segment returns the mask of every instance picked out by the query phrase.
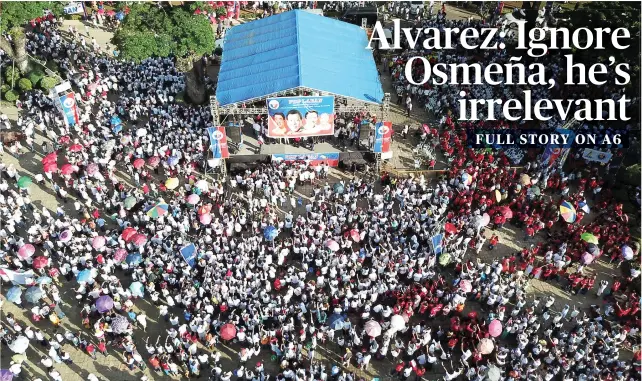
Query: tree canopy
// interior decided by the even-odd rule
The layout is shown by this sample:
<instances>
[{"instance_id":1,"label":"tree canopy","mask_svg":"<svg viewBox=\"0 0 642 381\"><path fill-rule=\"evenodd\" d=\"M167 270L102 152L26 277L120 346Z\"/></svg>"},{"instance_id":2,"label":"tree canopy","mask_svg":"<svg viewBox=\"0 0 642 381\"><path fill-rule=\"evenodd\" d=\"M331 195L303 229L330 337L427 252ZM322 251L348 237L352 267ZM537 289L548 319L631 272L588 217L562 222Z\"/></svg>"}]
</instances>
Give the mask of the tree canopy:
<instances>
[{"instance_id":1,"label":"tree canopy","mask_svg":"<svg viewBox=\"0 0 642 381\"><path fill-rule=\"evenodd\" d=\"M0 22L0 30L7 31L17 27L21 27L33 19L44 16L44 11L48 10L52 12L56 15L62 13L63 3L54 1L38 1L34 2L24 1L19 2L3 2L2 4Z\"/></svg>"},{"instance_id":2,"label":"tree canopy","mask_svg":"<svg viewBox=\"0 0 642 381\"><path fill-rule=\"evenodd\" d=\"M137 62L149 57L166 57L172 55L179 57L190 57L197 58L214 50L214 33L208 20L204 17L195 16L187 10L181 7L165 9L143 3L137 3L132 5L129 13L116 33L114 40L118 47L123 58L133 60Z\"/></svg>"}]
</instances>

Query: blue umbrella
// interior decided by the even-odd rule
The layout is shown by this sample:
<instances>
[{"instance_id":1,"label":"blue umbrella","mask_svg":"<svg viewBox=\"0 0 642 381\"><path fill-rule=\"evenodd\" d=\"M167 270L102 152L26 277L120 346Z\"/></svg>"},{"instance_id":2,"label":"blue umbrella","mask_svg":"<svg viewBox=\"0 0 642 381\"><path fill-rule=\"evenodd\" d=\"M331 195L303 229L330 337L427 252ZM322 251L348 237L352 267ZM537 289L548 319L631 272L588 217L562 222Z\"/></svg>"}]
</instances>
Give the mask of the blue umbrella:
<instances>
[{"instance_id":1,"label":"blue umbrella","mask_svg":"<svg viewBox=\"0 0 642 381\"><path fill-rule=\"evenodd\" d=\"M134 264L135 265L139 264L142 260L142 258L141 254L137 253L130 253L126 258L126 263L130 265Z\"/></svg>"},{"instance_id":2,"label":"blue umbrella","mask_svg":"<svg viewBox=\"0 0 642 381\"><path fill-rule=\"evenodd\" d=\"M28 289L25 294L25 298L28 302L33 303L37 303L43 296L43 292L39 287L35 286Z\"/></svg>"},{"instance_id":3,"label":"blue umbrella","mask_svg":"<svg viewBox=\"0 0 642 381\"><path fill-rule=\"evenodd\" d=\"M113 115L110 120L110 123L114 126L122 123L121 119L116 115Z\"/></svg>"},{"instance_id":4,"label":"blue umbrella","mask_svg":"<svg viewBox=\"0 0 642 381\"><path fill-rule=\"evenodd\" d=\"M49 284L52 282L52 278L51 278L47 276L40 276L36 281L36 283L41 284Z\"/></svg>"},{"instance_id":5,"label":"blue umbrella","mask_svg":"<svg viewBox=\"0 0 642 381\"><path fill-rule=\"evenodd\" d=\"M170 158L169 156L168 163L171 167L172 166L178 163L179 159L175 156L171 156Z\"/></svg>"},{"instance_id":6,"label":"blue umbrella","mask_svg":"<svg viewBox=\"0 0 642 381\"><path fill-rule=\"evenodd\" d=\"M278 231L274 226L270 225L264 229L264 238L269 241L273 241L278 235Z\"/></svg>"},{"instance_id":7,"label":"blue umbrella","mask_svg":"<svg viewBox=\"0 0 642 381\"><path fill-rule=\"evenodd\" d=\"M129 289L132 293L132 295L141 297L144 296L144 287L142 283L137 281L138 282L134 282L130 285Z\"/></svg>"},{"instance_id":8,"label":"blue umbrella","mask_svg":"<svg viewBox=\"0 0 642 381\"><path fill-rule=\"evenodd\" d=\"M79 272L76 277L77 282L81 283L83 282L87 282L93 278L91 271L92 270L86 269Z\"/></svg>"},{"instance_id":9,"label":"blue umbrella","mask_svg":"<svg viewBox=\"0 0 642 381\"><path fill-rule=\"evenodd\" d=\"M122 129L123 125L121 124L117 124L119 125L115 125L112 129L114 133L118 133L123 130Z\"/></svg>"},{"instance_id":10,"label":"blue umbrella","mask_svg":"<svg viewBox=\"0 0 642 381\"><path fill-rule=\"evenodd\" d=\"M117 20L122 21L124 19L125 15L123 12L118 12L115 16Z\"/></svg>"},{"instance_id":11,"label":"blue umbrella","mask_svg":"<svg viewBox=\"0 0 642 381\"><path fill-rule=\"evenodd\" d=\"M21 295L22 295L22 291L19 287L15 286L14 286L7 291L6 295L6 299L11 302L14 303L19 300Z\"/></svg>"},{"instance_id":12,"label":"blue umbrella","mask_svg":"<svg viewBox=\"0 0 642 381\"><path fill-rule=\"evenodd\" d=\"M343 323L345 319L345 317L339 314L334 313L330 316L327 321L330 328L335 330L342 329L343 327Z\"/></svg>"},{"instance_id":13,"label":"blue umbrella","mask_svg":"<svg viewBox=\"0 0 642 381\"><path fill-rule=\"evenodd\" d=\"M344 192L344 188L343 184L339 183L337 183L334 185L334 189L335 193L339 194L343 194Z\"/></svg>"}]
</instances>

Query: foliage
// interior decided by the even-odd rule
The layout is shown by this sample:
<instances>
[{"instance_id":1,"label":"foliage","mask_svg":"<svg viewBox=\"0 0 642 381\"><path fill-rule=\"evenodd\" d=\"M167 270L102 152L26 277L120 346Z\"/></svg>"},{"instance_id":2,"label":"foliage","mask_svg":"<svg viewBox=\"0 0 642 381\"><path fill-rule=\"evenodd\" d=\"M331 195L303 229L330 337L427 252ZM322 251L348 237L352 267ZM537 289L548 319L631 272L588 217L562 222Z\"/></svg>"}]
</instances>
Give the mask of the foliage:
<instances>
[{"instance_id":1,"label":"foliage","mask_svg":"<svg viewBox=\"0 0 642 381\"><path fill-rule=\"evenodd\" d=\"M30 72L27 76L27 78L31 81L32 85L36 86L45 75L40 69L35 69Z\"/></svg>"},{"instance_id":2,"label":"foliage","mask_svg":"<svg viewBox=\"0 0 642 381\"><path fill-rule=\"evenodd\" d=\"M497 8L495 2L489 1L484 1L480 3L477 3L478 7L477 12L480 17L484 20Z\"/></svg>"},{"instance_id":3,"label":"foliage","mask_svg":"<svg viewBox=\"0 0 642 381\"><path fill-rule=\"evenodd\" d=\"M166 9L160 8L144 3L136 3L131 6L130 12L124 20L114 37L114 43L118 46L121 56L126 59L138 62L149 57L166 57L172 55L179 57L191 55L198 58L204 54L213 52L214 46L214 37L209 21L203 17L194 17L189 11L189 6Z\"/></svg>"},{"instance_id":4,"label":"foliage","mask_svg":"<svg viewBox=\"0 0 642 381\"><path fill-rule=\"evenodd\" d=\"M38 1L34 2L26 1L22 1L18 2L2 2L2 16L0 19L0 30L6 31L14 28L21 27L31 20L43 16L45 10L50 10L55 15L61 14L64 3L62 2L50 1Z\"/></svg>"},{"instance_id":5,"label":"foliage","mask_svg":"<svg viewBox=\"0 0 642 381\"><path fill-rule=\"evenodd\" d=\"M21 91L27 91L32 90L33 86L31 81L27 78L21 78L18 82L18 87L19 87Z\"/></svg>"},{"instance_id":6,"label":"foliage","mask_svg":"<svg viewBox=\"0 0 642 381\"><path fill-rule=\"evenodd\" d=\"M11 84L13 82L11 81L16 82L20 79L21 75L20 70L17 68L14 69L11 65L5 70L5 79L7 83Z\"/></svg>"},{"instance_id":7,"label":"foliage","mask_svg":"<svg viewBox=\"0 0 642 381\"><path fill-rule=\"evenodd\" d=\"M0 93L4 94L5 93L10 90L10 85L6 84L2 84L4 85L0 86Z\"/></svg>"},{"instance_id":8,"label":"foliage","mask_svg":"<svg viewBox=\"0 0 642 381\"><path fill-rule=\"evenodd\" d=\"M42 78L40 82L40 86L43 90L48 91L55 87L58 81L55 78L47 76Z\"/></svg>"},{"instance_id":9,"label":"foliage","mask_svg":"<svg viewBox=\"0 0 642 381\"><path fill-rule=\"evenodd\" d=\"M215 11L217 17L222 16L228 15L227 14L227 9L224 7L217 7Z\"/></svg>"},{"instance_id":10,"label":"foliage","mask_svg":"<svg viewBox=\"0 0 642 381\"><path fill-rule=\"evenodd\" d=\"M19 96L18 92L14 90L8 90L4 95L4 99L9 102L15 102L17 99L18 101Z\"/></svg>"}]
</instances>

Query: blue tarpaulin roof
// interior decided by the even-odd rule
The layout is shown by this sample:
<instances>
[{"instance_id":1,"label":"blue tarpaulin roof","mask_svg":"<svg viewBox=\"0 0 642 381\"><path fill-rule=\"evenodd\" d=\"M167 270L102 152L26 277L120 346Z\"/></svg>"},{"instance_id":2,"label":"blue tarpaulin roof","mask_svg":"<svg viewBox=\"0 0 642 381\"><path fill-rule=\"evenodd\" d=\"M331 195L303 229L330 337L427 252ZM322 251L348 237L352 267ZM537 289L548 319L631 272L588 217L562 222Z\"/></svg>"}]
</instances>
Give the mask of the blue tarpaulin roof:
<instances>
[{"instance_id":1,"label":"blue tarpaulin roof","mask_svg":"<svg viewBox=\"0 0 642 381\"><path fill-rule=\"evenodd\" d=\"M222 106L265 96L281 91L301 87L305 87L373 103L382 103L383 91L371 50L366 49L368 42L365 31L354 25L302 11L296 10L233 27L225 34L223 57L219 74L216 96Z\"/></svg>"}]
</instances>

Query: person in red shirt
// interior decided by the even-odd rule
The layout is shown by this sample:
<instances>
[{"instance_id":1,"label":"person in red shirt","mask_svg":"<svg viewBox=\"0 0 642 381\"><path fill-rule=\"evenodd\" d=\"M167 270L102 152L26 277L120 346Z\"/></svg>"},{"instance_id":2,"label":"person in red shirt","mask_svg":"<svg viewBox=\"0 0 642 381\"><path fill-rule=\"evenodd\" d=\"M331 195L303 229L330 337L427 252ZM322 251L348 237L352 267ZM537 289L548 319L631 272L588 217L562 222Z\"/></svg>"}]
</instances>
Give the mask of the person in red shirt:
<instances>
[{"instance_id":1,"label":"person in red shirt","mask_svg":"<svg viewBox=\"0 0 642 381\"><path fill-rule=\"evenodd\" d=\"M496 235L492 235L490 240L489 243L489 249L492 250L497 245L499 241L499 237Z\"/></svg>"},{"instance_id":2,"label":"person in red shirt","mask_svg":"<svg viewBox=\"0 0 642 381\"><path fill-rule=\"evenodd\" d=\"M104 340L100 340L100 341L98 344L98 351L106 357L108 356L106 345L106 343Z\"/></svg>"},{"instance_id":3,"label":"person in red shirt","mask_svg":"<svg viewBox=\"0 0 642 381\"><path fill-rule=\"evenodd\" d=\"M90 343L86 346L86 348L85 349L90 356L95 360L96 360L96 348L94 344Z\"/></svg>"}]
</instances>

